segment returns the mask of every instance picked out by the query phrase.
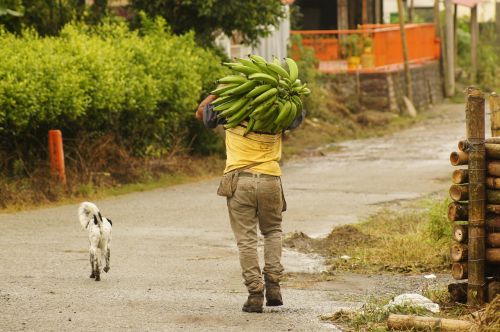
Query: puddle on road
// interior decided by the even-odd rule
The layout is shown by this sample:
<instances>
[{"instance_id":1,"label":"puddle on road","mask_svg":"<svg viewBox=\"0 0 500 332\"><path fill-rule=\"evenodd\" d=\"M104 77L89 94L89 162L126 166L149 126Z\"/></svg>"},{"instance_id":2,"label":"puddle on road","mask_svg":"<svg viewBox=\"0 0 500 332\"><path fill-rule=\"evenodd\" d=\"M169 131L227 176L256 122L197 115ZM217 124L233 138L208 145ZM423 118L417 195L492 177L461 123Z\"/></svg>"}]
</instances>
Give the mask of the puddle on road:
<instances>
[{"instance_id":1,"label":"puddle on road","mask_svg":"<svg viewBox=\"0 0 500 332\"><path fill-rule=\"evenodd\" d=\"M326 265L323 263L323 259L321 256L314 254L308 254L302 253L288 249L283 249L282 260L283 264L286 268L286 273L311 273L309 274L325 272L327 269Z\"/></svg>"}]
</instances>

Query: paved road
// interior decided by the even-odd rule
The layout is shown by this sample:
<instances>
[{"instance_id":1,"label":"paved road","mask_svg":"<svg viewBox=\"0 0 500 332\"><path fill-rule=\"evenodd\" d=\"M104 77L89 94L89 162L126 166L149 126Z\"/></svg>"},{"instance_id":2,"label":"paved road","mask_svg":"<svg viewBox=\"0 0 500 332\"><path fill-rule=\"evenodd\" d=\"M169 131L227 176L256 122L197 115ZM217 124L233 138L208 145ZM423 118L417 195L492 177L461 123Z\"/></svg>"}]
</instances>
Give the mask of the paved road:
<instances>
[{"instance_id":1,"label":"paved road","mask_svg":"<svg viewBox=\"0 0 500 332\"><path fill-rule=\"evenodd\" d=\"M236 249L230 229L224 200L215 195L217 180L202 182L116 197L96 202L104 213L113 220L113 242L110 274L104 274L101 282L97 283L88 278L89 270L86 234L81 230L76 217L77 205L72 205L11 214L0 214L0 330L10 331L15 330L130 330L222 331L330 331L335 328L320 321L318 317L340 307L356 305L342 298L343 290L363 294L380 291L376 282L368 283L358 276L341 275L334 281L299 285L289 282L284 287L285 307L268 310L263 314L244 314L240 309L246 295L241 280ZM341 143L340 151L326 156L291 162L285 165L284 185L289 207L284 223L284 232L299 230L311 235L324 235L335 225L354 222L374 212L381 204L410 199L445 188L451 168L447 162L449 153L463 133L463 106L444 105L435 111L440 115L412 128L383 138L374 138ZM287 251L284 265L290 271L314 271L319 261Z\"/></svg>"}]
</instances>

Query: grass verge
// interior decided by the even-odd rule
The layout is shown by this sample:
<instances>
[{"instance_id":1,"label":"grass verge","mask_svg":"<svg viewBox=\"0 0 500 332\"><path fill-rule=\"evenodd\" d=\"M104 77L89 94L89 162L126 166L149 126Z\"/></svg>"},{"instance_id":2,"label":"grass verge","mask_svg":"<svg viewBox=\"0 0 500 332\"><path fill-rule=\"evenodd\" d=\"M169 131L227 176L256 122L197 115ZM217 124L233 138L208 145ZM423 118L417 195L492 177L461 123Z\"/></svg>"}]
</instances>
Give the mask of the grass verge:
<instances>
[{"instance_id":1,"label":"grass verge","mask_svg":"<svg viewBox=\"0 0 500 332\"><path fill-rule=\"evenodd\" d=\"M344 270L362 272L387 272L412 273L444 271L449 267L449 254L450 224L446 218L447 201L427 201L418 201L416 206L408 211L399 211L383 209L359 224L347 225L334 228L326 238L318 239L313 239L302 233L293 233L284 240L285 245L304 252L313 252L321 254L327 257L327 262L332 270Z\"/></svg>"}]
</instances>

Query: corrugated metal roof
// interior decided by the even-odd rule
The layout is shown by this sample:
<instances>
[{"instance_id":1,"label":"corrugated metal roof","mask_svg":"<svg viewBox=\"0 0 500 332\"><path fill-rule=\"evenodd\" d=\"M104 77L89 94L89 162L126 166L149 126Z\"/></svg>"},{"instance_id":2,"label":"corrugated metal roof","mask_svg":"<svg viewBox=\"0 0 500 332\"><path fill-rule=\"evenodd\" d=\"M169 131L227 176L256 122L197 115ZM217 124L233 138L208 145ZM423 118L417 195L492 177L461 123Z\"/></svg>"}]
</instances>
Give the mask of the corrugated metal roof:
<instances>
[{"instance_id":1,"label":"corrugated metal roof","mask_svg":"<svg viewBox=\"0 0 500 332\"><path fill-rule=\"evenodd\" d=\"M453 3L460 5L466 6L471 8L476 6L480 1L481 0L452 0Z\"/></svg>"}]
</instances>

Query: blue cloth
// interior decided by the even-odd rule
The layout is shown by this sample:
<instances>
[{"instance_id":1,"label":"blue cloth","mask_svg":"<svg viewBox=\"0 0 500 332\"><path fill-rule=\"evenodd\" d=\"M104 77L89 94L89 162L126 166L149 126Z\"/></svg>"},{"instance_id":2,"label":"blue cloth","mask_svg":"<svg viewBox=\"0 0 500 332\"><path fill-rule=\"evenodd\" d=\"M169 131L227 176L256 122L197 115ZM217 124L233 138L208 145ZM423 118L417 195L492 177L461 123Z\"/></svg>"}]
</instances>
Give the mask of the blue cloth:
<instances>
[{"instance_id":1,"label":"blue cloth","mask_svg":"<svg viewBox=\"0 0 500 332\"><path fill-rule=\"evenodd\" d=\"M219 125L223 125L227 123L227 120L224 118L217 118L217 112L213 110L213 104L209 104L204 108L203 121L204 125L208 128L215 128ZM306 110L304 108L299 116L297 117L287 129L288 130L293 130L297 128L301 125L305 118L306 114Z\"/></svg>"}]
</instances>

